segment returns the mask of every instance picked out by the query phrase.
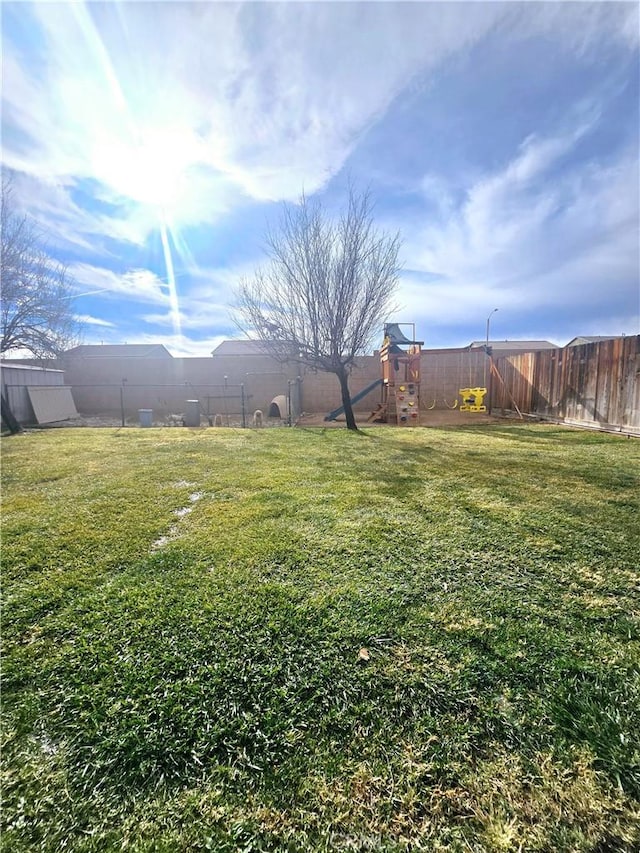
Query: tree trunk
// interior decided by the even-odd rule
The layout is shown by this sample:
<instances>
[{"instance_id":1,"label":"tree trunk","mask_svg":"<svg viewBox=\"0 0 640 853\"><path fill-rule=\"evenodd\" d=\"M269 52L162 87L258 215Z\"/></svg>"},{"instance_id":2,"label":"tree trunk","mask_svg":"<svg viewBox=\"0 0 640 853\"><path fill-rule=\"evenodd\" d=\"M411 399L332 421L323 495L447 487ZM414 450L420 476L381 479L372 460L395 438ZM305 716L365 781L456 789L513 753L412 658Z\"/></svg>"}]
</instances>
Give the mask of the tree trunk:
<instances>
[{"instance_id":1,"label":"tree trunk","mask_svg":"<svg viewBox=\"0 0 640 853\"><path fill-rule=\"evenodd\" d=\"M357 426L351 402L351 399L348 384L348 375L346 370L342 368L337 374L341 388L342 402L346 419L346 423L347 429L357 431Z\"/></svg>"}]
</instances>

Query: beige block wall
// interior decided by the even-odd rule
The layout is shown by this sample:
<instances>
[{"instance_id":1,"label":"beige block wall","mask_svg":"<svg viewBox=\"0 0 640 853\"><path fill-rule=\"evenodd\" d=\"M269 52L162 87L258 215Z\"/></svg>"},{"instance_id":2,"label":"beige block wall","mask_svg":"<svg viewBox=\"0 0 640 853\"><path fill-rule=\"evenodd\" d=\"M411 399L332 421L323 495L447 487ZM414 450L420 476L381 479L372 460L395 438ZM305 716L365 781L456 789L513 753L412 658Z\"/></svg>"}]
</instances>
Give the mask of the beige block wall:
<instances>
[{"instance_id":1,"label":"beige block wall","mask_svg":"<svg viewBox=\"0 0 640 853\"><path fill-rule=\"evenodd\" d=\"M47 361L47 367L65 370L65 384L71 386L78 412L89 415L120 415L120 393L123 392L126 418L137 421L137 409L150 407L157 418L184 411L187 399L199 399L203 410L215 414L240 414L240 383L244 383L246 395L245 409L248 417L257 408L267 413L272 398L286 393L290 383L301 377L301 411L327 413L341 404L340 386L334 375L303 369L298 365L283 365L263 355L249 356L216 356L208 358L71 358ZM443 409L460 401L459 388L491 386L488 360L482 349L423 350L421 364L421 409ZM621 338L622 343L600 342L605 365L584 392L587 402L596 394L600 410L605 398L612 407L619 396L625 400L621 423L635 423L637 419L637 384L632 369L637 359L638 337L630 341ZM358 357L351 373L350 388L353 395L380 377L379 355ZM542 363L548 357L543 353L517 354L519 369L509 373L502 357L497 362L505 373L504 378L515 394L526 371L522 365L536 359ZM632 353L625 355L621 363L630 364L631 379L614 380L607 347L635 347ZM381 391L377 387L353 407L360 412L371 412L380 399ZM552 390L543 388L537 395L551 400ZM551 381L548 369L536 382ZM572 360L573 349L565 358ZM532 387L534 373L527 384Z\"/></svg>"},{"instance_id":2,"label":"beige block wall","mask_svg":"<svg viewBox=\"0 0 640 853\"><path fill-rule=\"evenodd\" d=\"M303 411L317 413L327 413L341 405L341 391L338 379L335 375L318 371L314 372L308 368L303 375L302 400ZM379 358L374 356L363 356L357 358L350 375L349 386L352 397L375 380L380 379L380 367ZM378 388L353 405L355 411L371 411L380 400L380 389Z\"/></svg>"},{"instance_id":3,"label":"beige block wall","mask_svg":"<svg viewBox=\"0 0 640 853\"><path fill-rule=\"evenodd\" d=\"M119 414L121 389L124 397L125 416L134 419L139 408L150 408L159 416L184 412L186 399L200 399L202 410L217 413L241 412L240 383L244 383L247 412L267 408L272 398L278 394L287 393L287 379L296 377L293 371L287 371L271 359L249 356L241 359L230 357L193 358L177 359L108 358L66 359L65 364L67 383L71 385L78 410L84 414Z\"/></svg>"},{"instance_id":4,"label":"beige block wall","mask_svg":"<svg viewBox=\"0 0 640 853\"><path fill-rule=\"evenodd\" d=\"M423 350L421 361L421 409L443 409L454 406L455 401L460 402L459 390L463 388L476 387L485 387L489 380L489 362L483 350Z\"/></svg>"},{"instance_id":5,"label":"beige block wall","mask_svg":"<svg viewBox=\"0 0 640 853\"><path fill-rule=\"evenodd\" d=\"M239 385L244 382L247 412L257 409L267 412L272 398L288 392L288 383L300 376L302 380L302 410L310 412L327 412L341 404L340 386L335 376L295 365L283 365L264 356L215 356L210 358L159 359L125 358L72 358L65 361L67 384L71 385L78 410L84 414L119 414L121 388L123 392L126 418L135 418L139 408L149 408L160 416L184 411L186 399L199 399L203 410L213 413L240 412L241 406ZM352 396L379 377L379 360L371 355L357 359L350 383ZM374 391L355 406L362 411L372 408L379 399L379 392Z\"/></svg>"},{"instance_id":6,"label":"beige block wall","mask_svg":"<svg viewBox=\"0 0 640 853\"><path fill-rule=\"evenodd\" d=\"M139 408L151 408L158 417L184 412L187 399L200 399L202 412L229 414L241 412L240 383L244 384L247 414L259 409L266 413L273 397L287 393L289 382L301 377L301 410L308 412L327 413L341 404L340 386L335 375L311 370L300 365L284 365L263 355L247 356L215 356L208 358L69 358L60 364L66 370L66 383L71 386L78 411L84 414L119 414L122 388L126 418L135 419ZM427 351L422 356L421 408L445 408L457 399L459 388L483 386L485 358L483 351L453 350ZM379 355L357 357L350 376L350 389L353 397L381 375ZM376 388L353 406L360 413L372 411L381 398L381 390Z\"/></svg>"}]
</instances>

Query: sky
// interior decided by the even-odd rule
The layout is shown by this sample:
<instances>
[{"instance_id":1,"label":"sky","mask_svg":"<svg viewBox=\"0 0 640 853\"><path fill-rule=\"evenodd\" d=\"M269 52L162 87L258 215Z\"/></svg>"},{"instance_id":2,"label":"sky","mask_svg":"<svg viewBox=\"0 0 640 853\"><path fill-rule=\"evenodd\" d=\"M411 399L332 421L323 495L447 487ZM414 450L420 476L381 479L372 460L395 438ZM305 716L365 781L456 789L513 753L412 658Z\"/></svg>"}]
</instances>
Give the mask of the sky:
<instances>
[{"instance_id":1,"label":"sky","mask_svg":"<svg viewBox=\"0 0 640 853\"><path fill-rule=\"evenodd\" d=\"M426 347L462 346L485 338L489 316L491 340L547 339L562 346L575 336L640 333L640 119L640 28L638 3L522 2L253 2L80 2L2 3L2 161L21 209L46 229L50 254L68 265L78 295L73 307L83 324L83 343L164 343L174 356L207 356L222 339L242 336L231 316L235 286L265 263L265 232L278 225L284 204L297 204L302 190L331 216L339 214L349 186L372 191L378 228L402 237L398 310L389 320L414 323Z\"/></svg>"}]
</instances>

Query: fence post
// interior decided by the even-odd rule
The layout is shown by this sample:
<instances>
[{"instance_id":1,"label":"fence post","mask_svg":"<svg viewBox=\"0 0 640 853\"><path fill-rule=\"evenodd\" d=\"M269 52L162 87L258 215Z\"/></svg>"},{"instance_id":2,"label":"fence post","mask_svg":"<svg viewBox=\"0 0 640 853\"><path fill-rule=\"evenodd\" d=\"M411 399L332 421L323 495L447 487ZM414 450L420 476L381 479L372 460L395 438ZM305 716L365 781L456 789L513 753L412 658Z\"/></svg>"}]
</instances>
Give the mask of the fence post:
<instances>
[{"instance_id":1,"label":"fence post","mask_svg":"<svg viewBox=\"0 0 640 853\"><path fill-rule=\"evenodd\" d=\"M125 384L128 380L126 378L122 378L122 383L120 389L120 398L121 420L121 426L124 427L125 425L125 420L124 397L124 390Z\"/></svg>"},{"instance_id":2,"label":"fence post","mask_svg":"<svg viewBox=\"0 0 640 853\"><path fill-rule=\"evenodd\" d=\"M227 375L224 375L223 399L224 403L224 407L226 422L226 426L230 427L226 393L228 377Z\"/></svg>"},{"instance_id":3,"label":"fence post","mask_svg":"<svg viewBox=\"0 0 640 853\"><path fill-rule=\"evenodd\" d=\"M303 409L302 402L302 378L299 374L296 378L296 418L299 418L302 414Z\"/></svg>"},{"instance_id":4,"label":"fence post","mask_svg":"<svg viewBox=\"0 0 640 853\"><path fill-rule=\"evenodd\" d=\"M242 422L242 427L246 429L246 420L245 397L245 392L244 383L240 383L241 395L241 400Z\"/></svg>"}]
</instances>

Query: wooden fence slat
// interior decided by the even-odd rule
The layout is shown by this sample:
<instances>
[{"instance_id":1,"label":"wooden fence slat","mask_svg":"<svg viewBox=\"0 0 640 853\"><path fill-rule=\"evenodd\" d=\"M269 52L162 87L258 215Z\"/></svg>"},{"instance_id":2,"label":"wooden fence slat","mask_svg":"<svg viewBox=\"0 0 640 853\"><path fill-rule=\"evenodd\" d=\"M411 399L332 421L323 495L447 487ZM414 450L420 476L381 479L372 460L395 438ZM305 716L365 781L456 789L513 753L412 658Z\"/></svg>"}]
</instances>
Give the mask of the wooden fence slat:
<instances>
[{"instance_id":1,"label":"wooden fence slat","mask_svg":"<svg viewBox=\"0 0 640 853\"><path fill-rule=\"evenodd\" d=\"M528 414L545 416L587 425L640 430L640 335L551 350L524 353L496 358L495 364L502 381L492 384L491 403L493 409L502 411L514 409Z\"/></svg>"}]
</instances>

